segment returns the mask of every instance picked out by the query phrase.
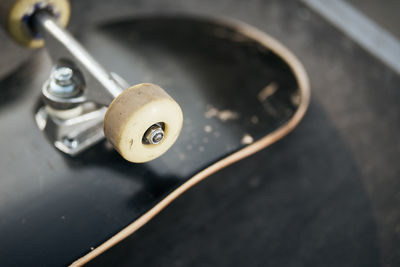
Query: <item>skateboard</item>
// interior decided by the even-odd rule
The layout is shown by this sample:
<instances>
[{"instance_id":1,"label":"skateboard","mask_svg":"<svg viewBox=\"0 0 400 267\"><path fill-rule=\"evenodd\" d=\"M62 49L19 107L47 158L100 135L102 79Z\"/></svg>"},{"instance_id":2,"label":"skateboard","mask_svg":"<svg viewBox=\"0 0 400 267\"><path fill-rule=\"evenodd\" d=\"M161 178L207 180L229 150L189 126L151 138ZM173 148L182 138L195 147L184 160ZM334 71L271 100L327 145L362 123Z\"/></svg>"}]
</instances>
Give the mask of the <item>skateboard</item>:
<instances>
[{"instance_id":1,"label":"skateboard","mask_svg":"<svg viewBox=\"0 0 400 267\"><path fill-rule=\"evenodd\" d=\"M1 215L0 234L0 257L6 265L28 265L34 263L80 266L88 262L136 231L187 190L214 173L263 149L284 137L296 127L306 112L310 96L308 77L299 60L286 48L270 36L244 23L226 18L182 16L167 17L163 16L141 17L112 22L83 30L78 41L66 29L70 14L69 2L65 0L7 0L0 4L1 25L15 42L31 49L45 47L37 52L22 66L1 79L0 87L10 98L7 110L0 109L0 122L8 127L2 129L1 153L0 208ZM18 90L18 96L11 93Z\"/></svg>"}]
</instances>

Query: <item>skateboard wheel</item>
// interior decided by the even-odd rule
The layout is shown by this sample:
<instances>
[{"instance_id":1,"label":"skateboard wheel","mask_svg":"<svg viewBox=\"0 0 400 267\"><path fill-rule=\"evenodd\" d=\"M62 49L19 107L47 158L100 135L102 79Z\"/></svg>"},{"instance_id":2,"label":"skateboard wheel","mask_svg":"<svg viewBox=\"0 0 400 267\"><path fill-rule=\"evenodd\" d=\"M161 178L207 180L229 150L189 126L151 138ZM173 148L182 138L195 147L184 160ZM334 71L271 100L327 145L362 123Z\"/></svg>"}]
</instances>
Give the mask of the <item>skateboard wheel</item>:
<instances>
[{"instance_id":1,"label":"skateboard wheel","mask_svg":"<svg viewBox=\"0 0 400 267\"><path fill-rule=\"evenodd\" d=\"M170 148L176 140L180 132L183 121L183 115L180 107L162 88L156 85L148 83L136 85L122 92L110 105L106 113L104 121L104 133L106 137L115 148L126 160L138 163L150 161L160 156Z\"/></svg>"},{"instance_id":2,"label":"skateboard wheel","mask_svg":"<svg viewBox=\"0 0 400 267\"><path fill-rule=\"evenodd\" d=\"M20 44L32 48L37 48L44 45L44 40L38 36L34 36L30 31L27 24L31 15L39 9L46 8L53 13L55 18L57 19L60 26L65 27L69 21L70 13L70 6L68 0L4 0L6 1L1 0L0 7L1 24L15 41Z\"/></svg>"}]
</instances>

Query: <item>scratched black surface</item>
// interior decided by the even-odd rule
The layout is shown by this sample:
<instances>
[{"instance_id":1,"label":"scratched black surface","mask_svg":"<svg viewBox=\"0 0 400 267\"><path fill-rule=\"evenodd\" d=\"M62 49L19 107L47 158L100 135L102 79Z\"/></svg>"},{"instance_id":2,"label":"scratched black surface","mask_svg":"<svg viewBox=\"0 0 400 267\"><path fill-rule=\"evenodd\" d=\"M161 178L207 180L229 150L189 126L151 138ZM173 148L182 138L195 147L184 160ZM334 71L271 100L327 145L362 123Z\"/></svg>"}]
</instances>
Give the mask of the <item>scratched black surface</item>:
<instances>
[{"instance_id":1,"label":"scratched black surface","mask_svg":"<svg viewBox=\"0 0 400 267\"><path fill-rule=\"evenodd\" d=\"M82 42L94 56L111 70L126 78L129 83L152 82L161 85L181 104L185 119L181 136L173 148L162 157L147 164L132 164L125 161L115 152L107 149L104 142L73 159L53 149L33 123L33 112L40 84L50 65L43 53L38 53L23 67L10 74L0 84L10 101L4 104L0 117L3 124L1 149L2 153L1 168L4 172L0 180L1 210L0 245L0 257L6 265L28 265L32 263L59 265L70 263L105 241L148 210L170 192L206 166L244 147L243 138L247 136L257 140L280 126L292 116L298 105L298 86L288 66L279 57L252 41L236 34L231 29L198 19L180 18L159 18L153 17L104 24L89 30L83 35ZM264 101L257 96L268 85L276 88ZM229 114L227 119L212 115L218 110ZM10 140L15 140L16 147L12 150Z\"/></svg>"},{"instance_id":2,"label":"scratched black surface","mask_svg":"<svg viewBox=\"0 0 400 267\"><path fill-rule=\"evenodd\" d=\"M181 0L111 1L73 1L72 21L70 28L76 34L84 33L83 24L95 25L140 15L186 13L224 15L243 20L273 35L294 51L304 64L311 78L313 96L309 111L302 124L288 137L268 149L214 175L185 194L138 232L92 262L93 266L354 266L400 266L399 210L399 178L400 168L398 162L400 151L397 140L399 129L399 77L318 16L296 1ZM1 163L15 171L8 175L19 178L28 170L35 178L43 168L57 168L41 161L23 163L34 165L34 169L25 168L14 154L32 153L23 148L41 149L61 162L61 157L52 151L36 132L32 120L23 120L24 126L12 124L30 114L27 110L18 115L19 108L13 108L14 104L23 99L36 96L35 89L23 88L24 76L19 70L9 77L18 84L18 93L10 89L1 99L0 113L10 116L9 122L16 131L6 136L4 122L1 129L2 137L11 143L16 133L26 131L18 146L2 148ZM31 250L19 246L23 241L11 243L9 248L1 247L1 253L13 253L31 266L38 254L48 256L48 260L64 265L65 252L75 248L72 242L55 242L54 238L64 233L43 229L31 234L21 231L20 236L26 239L42 239L51 247L36 247ZM122 172L128 168L114 157L115 169L90 165L72 169L68 179L72 180L81 177L94 180L99 168L104 176L110 176L117 169L123 181ZM67 210L54 199L59 211L53 211L46 216L65 219L79 217L83 226L88 215ZM87 207L101 209L112 205L105 195L94 199L89 193L86 197ZM85 207L80 197L69 196L70 206ZM59 187L56 183L51 191L54 196L63 197ZM39 72L34 75L37 84L46 77ZM127 186L126 191L120 190L119 194L131 195L132 187ZM80 185L90 191L93 184L85 183ZM102 231L100 226L85 225L97 228L94 237ZM113 192L114 179L106 183ZM6 193L10 199L13 195L11 185ZM67 223L62 230L74 233ZM104 220L112 220L109 214L104 214ZM1 211L5 204L2 191ZM18 217L13 223L23 224ZM44 218L40 223L51 225ZM29 68L37 67L37 60ZM10 252L10 247L19 248Z\"/></svg>"}]
</instances>

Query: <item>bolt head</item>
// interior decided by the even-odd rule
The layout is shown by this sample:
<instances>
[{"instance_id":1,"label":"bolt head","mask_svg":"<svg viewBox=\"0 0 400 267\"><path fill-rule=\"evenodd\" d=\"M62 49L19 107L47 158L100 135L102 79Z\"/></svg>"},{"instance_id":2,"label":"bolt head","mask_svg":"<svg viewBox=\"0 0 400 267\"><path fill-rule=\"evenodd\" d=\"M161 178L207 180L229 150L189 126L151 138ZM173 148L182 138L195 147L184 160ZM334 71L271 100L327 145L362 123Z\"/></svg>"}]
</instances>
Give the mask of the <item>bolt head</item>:
<instances>
[{"instance_id":1,"label":"bolt head","mask_svg":"<svg viewBox=\"0 0 400 267\"><path fill-rule=\"evenodd\" d=\"M78 145L78 141L74 139L69 139L71 138L64 137L63 140L64 146L65 144L68 148L73 149L77 147Z\"/></svg>"},{"instance_id":2,"label":"bolt head","mask_svg":"<svg viewBox=\"0 0 400 267\"><path fill-rule=\"evenodd\" d=\"M76 96L79 92L79 88L76 84L73 79L74 74L72 69L68 67L58 67L52 71L50 79L47 88L49 93L55 96L60 97L66 98Z\"/></svg>"},{"instance_id":3,"label":"bolt head","mask_svg":"<svg viewBox=\"0 0 400 267\"><path fill-rule=\"evenodd\" d=\"M162 138L163 140L164 134L163 132L156 132L154 133L153 134L151 138L152 142L153 143L157 143L161 142Z\"/></svg>"},{"instance_id":4,"label":"bolt head","mask_svg":"<svg viewBox=\"0 0 400 267\"><path fill-rule=\"evenodd\" d=\"M64 85L68 85L72 83L73 71L71 68L67 67L61 67L57 68L53 71L52 76L56 83L62 86Z\"/></svg>"},{"instance_id":5,"label":"bolt head","mask_svg":"<svg viewBox=\"0 0 400 267\"><path fill-rule=\"evenodd\" d=\"M144 136L146 143L153 144L159 144L163 139L165 135L164 131L160 125L156 124L154 125L152 125L146 132Z\"/></svg>"}]
</instances>

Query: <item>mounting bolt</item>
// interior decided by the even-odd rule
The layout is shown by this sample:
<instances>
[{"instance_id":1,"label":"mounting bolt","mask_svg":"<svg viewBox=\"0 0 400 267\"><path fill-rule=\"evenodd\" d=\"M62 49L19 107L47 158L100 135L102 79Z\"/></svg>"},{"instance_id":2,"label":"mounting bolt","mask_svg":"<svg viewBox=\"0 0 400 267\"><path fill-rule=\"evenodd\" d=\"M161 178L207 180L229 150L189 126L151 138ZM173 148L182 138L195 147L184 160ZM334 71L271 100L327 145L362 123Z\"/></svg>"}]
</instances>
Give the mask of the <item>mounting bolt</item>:
<instances>
[{"instance_id":1,"label":"mounting bolt","mask_svg":"<svg viewBox=\"0 0 400 267\"><path fill-rule=\"evenodd\" d=\"M146 131L143 137L144 141L144 143L149 144L159 144L163 139L165 135L164 131L161 125L159 124L154 124Z\"/></svg>"},{"instance_id":2,"label":"mounting bolt","mask_svg":"<svg viewBox=\"0 0 400 267\"><path fill-rule=\"evenodd\" d=\"M48 92L54 95L55 96L66 98L75 96L79 93L79 89L76 85L73 79L74 74L72 69L68 67L58 67L52 71L48 88Z\"/></svg>"},{"instance_id":3,"label":"mounting bolt","mask_svg":"<svg viewBox=\"0 0 400 267\"><path fill-rule=\"evenodd\" d=\"M73 149L77 147L78 145L78 141L74 139L71 139L67 137L64 137L62 141L63 141L64 145L71 149Z\"/></svg>"}]
</instances>

